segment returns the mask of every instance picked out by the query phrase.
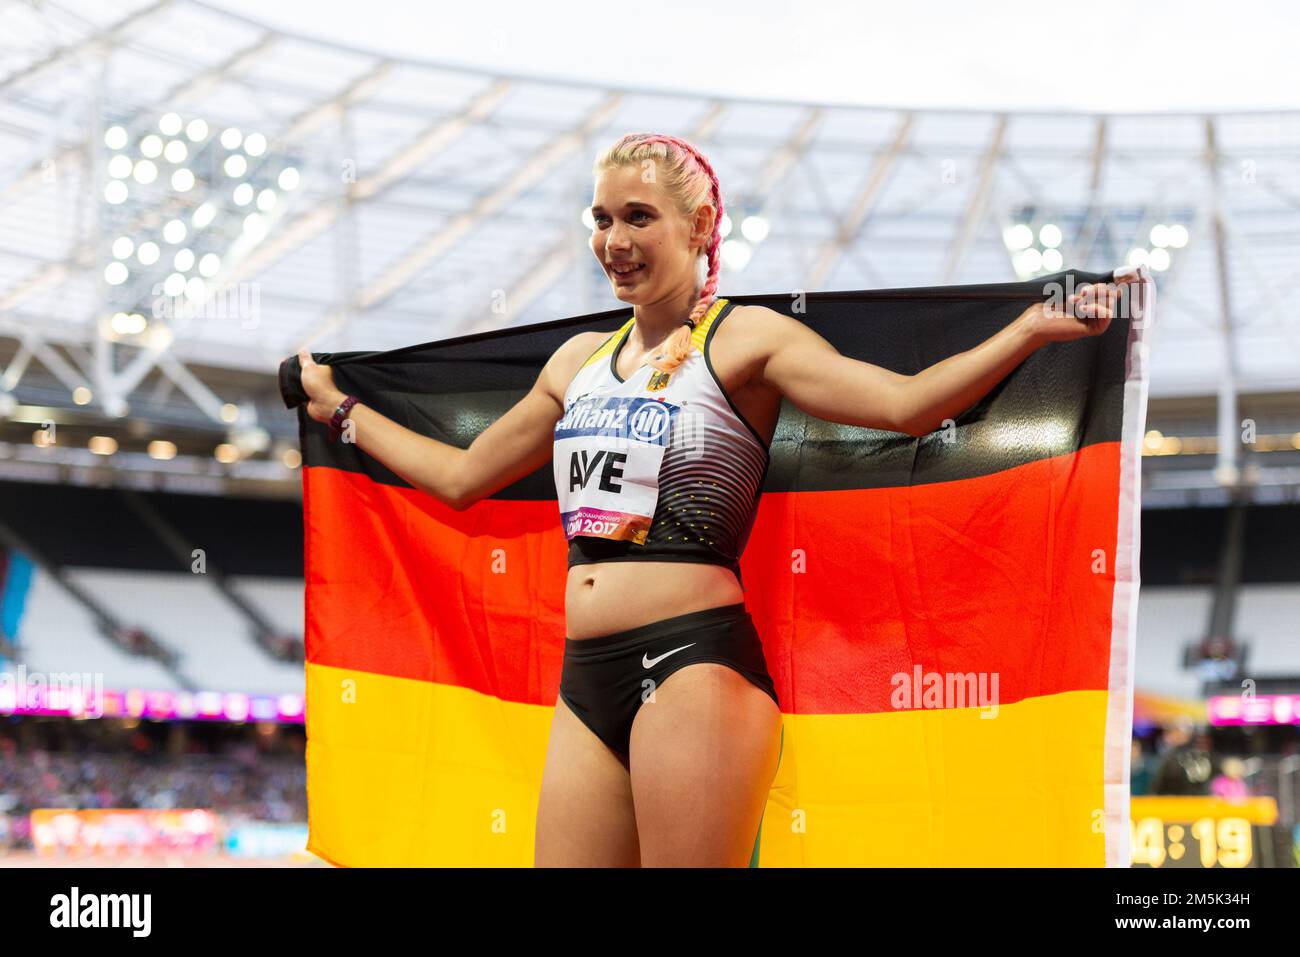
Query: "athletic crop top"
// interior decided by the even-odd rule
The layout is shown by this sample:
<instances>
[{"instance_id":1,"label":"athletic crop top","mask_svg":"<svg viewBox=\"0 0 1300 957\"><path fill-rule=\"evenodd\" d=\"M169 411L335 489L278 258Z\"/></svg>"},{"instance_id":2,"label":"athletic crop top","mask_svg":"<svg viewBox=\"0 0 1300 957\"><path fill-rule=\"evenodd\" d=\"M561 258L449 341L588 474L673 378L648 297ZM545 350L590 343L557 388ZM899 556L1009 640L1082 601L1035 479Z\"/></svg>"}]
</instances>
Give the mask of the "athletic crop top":
<instances>
[{"instance_id":1,"label":"athletic crop top","mask_svg":"<svg viewBox=\"0 0 1300 957\"><path fill-rule=\"evenodd\" d=\"M708 350L715 331L735 304L718 298L692 332L694 351L673 373L662 373L645 364L624 381L615 372L617 357L635 322L632 316L590 356L575 375L564 395L564 414L555 427L553 466L562 524L569 546L568 567L595 562L644 560L698 562L726 565L739 577L739 559L751 531L770 460L767 444L731 402L714 370Z\"/></svg>"}]
</instances>

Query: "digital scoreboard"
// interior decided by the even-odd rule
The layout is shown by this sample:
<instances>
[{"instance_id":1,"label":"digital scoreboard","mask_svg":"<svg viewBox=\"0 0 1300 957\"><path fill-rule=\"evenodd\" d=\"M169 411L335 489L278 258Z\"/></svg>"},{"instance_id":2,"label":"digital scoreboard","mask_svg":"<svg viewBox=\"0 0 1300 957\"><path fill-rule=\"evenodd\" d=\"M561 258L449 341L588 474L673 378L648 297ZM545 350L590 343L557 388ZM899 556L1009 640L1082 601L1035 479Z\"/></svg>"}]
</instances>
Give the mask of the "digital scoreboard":
<instances>
[{"instance_id":1,"label":"digital scoreboard","mask_svg":"<svg viewBox=\"0 0 1300 957\"><path fill-rule=\"evenodd\" d=\"M1131 861L1133 867L1151 867L1232 868L1273 866L1274 828L1278 814L1276 802L1272 797L1256 797L1234 800L1193 796L1135 796L1129 801L1132 830Z\"/></svg>"}]
</instances>

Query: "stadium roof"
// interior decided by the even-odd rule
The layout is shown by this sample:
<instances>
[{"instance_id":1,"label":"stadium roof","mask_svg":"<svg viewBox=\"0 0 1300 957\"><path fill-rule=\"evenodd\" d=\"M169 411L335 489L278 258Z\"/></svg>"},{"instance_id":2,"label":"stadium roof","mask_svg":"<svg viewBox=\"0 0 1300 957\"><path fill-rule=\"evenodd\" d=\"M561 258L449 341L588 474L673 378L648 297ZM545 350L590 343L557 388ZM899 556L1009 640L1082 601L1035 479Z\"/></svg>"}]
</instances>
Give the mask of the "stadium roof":
<instances>
[{"instance_id":1,"label":"stadium roof","mask_svg":"<svg viewBox=\"0 0 1300 957\"><path fill-rule=\"evenodd\" d=\"M1143 256L1156 267L1160 317L1152 339L1152 397L1300 390L1300 323L1286 306L1300 282L1300 112L1125 114L911 110L763 101L593 85L443 66L300 37L188 0L106 5L71 0L57 5L6 7L0 90L0 352L9 404L91 409L161 422L227 423L233 402L242 422L285 420L266 377L304 343L317 350L385 349L488 329L598 311L618 305L588 248L581 212L591 199L591 163L598 150L628 130L671 131L702 145L718 171L732 225L719 291L748 294L996 282L1066 267L1103 270Z\"/></svg>"}]
</instances>

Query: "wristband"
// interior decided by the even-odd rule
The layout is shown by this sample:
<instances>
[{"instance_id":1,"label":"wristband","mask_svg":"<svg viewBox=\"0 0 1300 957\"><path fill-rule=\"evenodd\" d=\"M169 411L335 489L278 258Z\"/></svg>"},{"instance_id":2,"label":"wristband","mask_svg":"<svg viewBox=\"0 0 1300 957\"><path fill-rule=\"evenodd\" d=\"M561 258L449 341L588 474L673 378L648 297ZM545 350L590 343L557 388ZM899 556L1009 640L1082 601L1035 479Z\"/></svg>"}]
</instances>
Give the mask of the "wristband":
<instances>
[{"instance_id":1,"label":"wristband","mask_svg":"<svg viewBox=\"0 0 1300 957\"><path fill-rule=\"evenodd\" d=\"M331 441L335 441L343 431L343 423L347 418L349 410L360 400L356 397L349 395L344 398L335 411L329 422L330 433L329 437Z\"/></svg>"}]
</instances>

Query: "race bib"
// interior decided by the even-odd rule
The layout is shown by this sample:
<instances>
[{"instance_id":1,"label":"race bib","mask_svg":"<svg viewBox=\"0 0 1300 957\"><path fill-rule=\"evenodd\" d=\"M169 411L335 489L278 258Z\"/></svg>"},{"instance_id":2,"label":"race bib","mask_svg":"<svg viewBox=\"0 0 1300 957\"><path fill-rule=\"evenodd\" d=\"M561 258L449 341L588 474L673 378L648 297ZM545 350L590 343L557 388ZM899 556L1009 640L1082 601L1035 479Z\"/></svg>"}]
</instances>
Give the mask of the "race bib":
<instances>
[{"instance_id":1,"label":"race bib","mask_svg":"<svg viewBox=\"0 0 1300 957\"><path fill-rule=\"evenodd\" d=\"M555 428L553 469L565 539L583 535L645 543L658 500L660 467L681 408L660 399L642 397L590 396L575 401Z\"/></svg>"}]
</instances>

